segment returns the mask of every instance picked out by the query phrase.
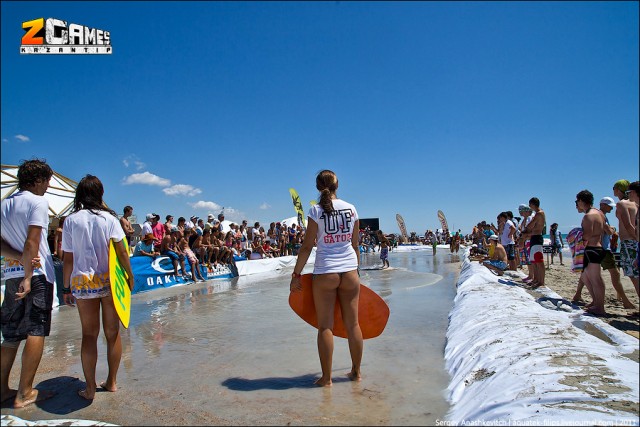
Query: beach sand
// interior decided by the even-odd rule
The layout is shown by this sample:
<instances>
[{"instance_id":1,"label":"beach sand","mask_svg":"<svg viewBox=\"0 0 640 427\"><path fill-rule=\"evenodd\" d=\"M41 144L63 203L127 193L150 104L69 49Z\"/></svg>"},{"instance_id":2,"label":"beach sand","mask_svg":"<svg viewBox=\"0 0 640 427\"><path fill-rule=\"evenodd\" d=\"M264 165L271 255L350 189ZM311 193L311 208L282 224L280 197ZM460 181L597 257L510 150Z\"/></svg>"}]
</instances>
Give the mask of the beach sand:
<instances>
[{"instance_id":1,"label":"beach sand","mask_svg":"<svg viewBox=\"0 0 640 427\"><path fill-rule=\"evenodd\" d=\"M613 287L609 271L602 271L602 277L605 284L605 309L608 314L599 318L604 322L624 332L637 338L640 338L640 319L638 312L639 299L632 282L628 277L623 276L621 271L621 282L626 295L631 302L636 306L636 310L628 310L624 309L622 304L616 297L616 292ZM546 270L545 279L545 285L570 302L575 294L579 277L579 274L571 271L571 261L564 258L564 265L560 265L557 258L554 263L549 265L550 268ZM584 286L582 293L582 299L585 301L577 303L578 306L583 306L591 301L588 291Z\"/></svg>"}]
</instances>

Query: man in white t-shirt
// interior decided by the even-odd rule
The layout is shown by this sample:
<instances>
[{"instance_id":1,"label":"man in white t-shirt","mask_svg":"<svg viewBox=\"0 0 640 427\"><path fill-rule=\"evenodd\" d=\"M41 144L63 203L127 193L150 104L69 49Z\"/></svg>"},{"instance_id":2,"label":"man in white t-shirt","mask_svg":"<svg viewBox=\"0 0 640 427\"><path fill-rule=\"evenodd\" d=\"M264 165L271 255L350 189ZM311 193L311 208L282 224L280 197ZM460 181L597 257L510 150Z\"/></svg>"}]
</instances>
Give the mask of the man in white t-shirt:
<instances>
[{"instance_id":1,"label":"man in white t-shirt","mask_svg":"<svg viewBox=\"0 0 640 427\"><path fill-rule=\"evenodd\" d=\"M220 230L221 231L226 234L230 229L229 227L224 225L223 222L225 219L225 217L223 213L218 214L218 218Z\"/></svg>"},{"instance_id":2,"label":"man in white t-shirt","mask_svg":"<svg viewBox=\"0 0 640 427\"><path fill-rule=\"evenodd\" d=\"M54 171L43 161L35 159L21 163L18 170L18 192L1 201L1 218L2 254L7 257L3 271L5 279L5 294L1 311L1 329L2 333L1 356L0 396L3 401L14 398L14 408L22 408L37 401L41 401L53 395L51 391L33 389L33 383L42 355L45 337L50 333L52 308L55 280L53 261L47 241L47 234L49 222L49 202L43 197L48 187ZM18 390L9 388L9 377L20 342L24 339L26 343L22 355L22 365Z\"/></svg>"},{"instance_id":3,"label":"man in white t-shirt","mask_svg":"<svg viewBox=\"0 0 640 427\"><path fill-rule=\"evenodd\" d=\"M142 227L142 231L141 233L143 236L150 233L153 234L153 227L152 222L153 222L155 218L155 214L151 213L150 213L146 215L146 220L143 224Z\"/></svg>"}]
</instances>

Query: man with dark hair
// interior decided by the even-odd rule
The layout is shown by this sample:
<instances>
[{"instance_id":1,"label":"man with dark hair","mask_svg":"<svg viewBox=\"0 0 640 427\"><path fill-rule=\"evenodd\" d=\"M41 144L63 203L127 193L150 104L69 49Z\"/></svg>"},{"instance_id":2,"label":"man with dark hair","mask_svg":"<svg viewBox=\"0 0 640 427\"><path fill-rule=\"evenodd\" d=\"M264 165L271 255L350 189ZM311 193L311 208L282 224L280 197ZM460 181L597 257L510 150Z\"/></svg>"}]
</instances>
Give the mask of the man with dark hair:
<instances>
[{"instance_id":1,"label":"man with dark hair","mask_svg":"<svg viewBox=\"0 0 640 427\"><path fill-rule=\"evenodd\" d=\"M530 235L530 261L534 279L529 284L530 289L534 289L544 285L545 273L543 250L543 231L546 219L544 211L540 207L540 202L538 198L532 197L529 201L529 207L535 214L532 220L523 230L523 235Z\"/></svg>"},{"instance_id":2,"label":"man with dark hair","mask_svg":"<svg viewBox=\"0 0 640 427\"><path fill-rule=\"evenodd\" d=\"M173 226L173 219L174 219L173 215L166 215L166 220L164 224L164 234L165 236L170 234L172 230Z\"/></svg>"},{"instance_id":3,"label":"man with dark hair","mask_svg":"<svg viewBox=\"0 0 640 427\"><path fill-rule=\"evenodd\" d=\"M585 311L591 314L600 316L606 314L604 306L605 290L605 286L601 274L601 264L605 254L601 243L605 225L604 213L593 207L594 198L592 193L586 189L577 194L575 203L577 211L585 214L582 221L583 239L585 245L583 270L580 279L586 286L592 297L592 302L585 307Z\"/></svg>"},{"instance_id":4,"label":"man with dark hair","mask_svg":"<svg viewBox=\"0 0 640 427\"><path fill-rule=\"evenodd\" d=\"M510 220L507 212L501 212L498 217L501 233L499 236L501 245L504 247L507 255L507 259L508 269L513 271L517 270L515 258L515 242L514 238L516 230L515 224Z\"/></svg>"},{"instance_id":5,"label":"man with dark hair","mask_svg":"<svg viewBox=\"0 0 640 427\"><path fill-rule=\"evenodd\" d=\"M1 346L0 395L2 401L14 398L14 408L20 408L52 396L52 392L33 388L34 379L42 356L45 338L50 332L52 307L55 283L55 274L52 257L47 241L47 233L49 222L49 205L44 196L54 171L44 161L35 159L21 163L18 170L18 192L1 201L1 217L2 255L7 257L3 273L6 280L5 294L1 310L1 327L3 339ZM22 365L18 390L9 388L9 377L20 343L26 340L22 356Z\"/></svg>"},{"instance_id":6,"label":"man with dark hair","mask_svg":"<svg viewBox=\"0 0 640 427\"><path fill-rule=\"evenodd\" d=\"M128 218L132 215L133 211L133 207L126 205L123 210L123 215L120 219L120 223L122 227L126 237L128 245L131 245L131 240L134 234L134 230Z\"/></svg>"}]
</instances>

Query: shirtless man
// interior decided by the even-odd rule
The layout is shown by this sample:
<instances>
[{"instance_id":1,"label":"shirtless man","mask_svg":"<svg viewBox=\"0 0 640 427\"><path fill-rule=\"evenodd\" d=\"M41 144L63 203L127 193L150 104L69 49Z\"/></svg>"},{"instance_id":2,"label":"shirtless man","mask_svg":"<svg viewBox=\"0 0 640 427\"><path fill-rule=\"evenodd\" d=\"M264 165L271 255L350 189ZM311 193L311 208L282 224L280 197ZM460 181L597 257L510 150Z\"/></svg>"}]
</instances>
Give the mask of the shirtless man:
<instances>
[{"instance_id":1,"label":"shirtless man","mask_svg":"<svg viewBox=\"0 0 640 427\"><path fill-rule=\"evenodd\" d=\"M177 253L176 250L177 245L176 240L178 230L172 226L170 230L170 234L165 234L162 240L160 248L160 253L161 255L169 257L173 265L174 269L174 275L176 279L180 277L178 267L178 263L181 266L183 274L186 273L185 264L185 259L184 255Z\"/></svg>"},{"instance_id":2,"label":"shirtless man","mask_svg":"<svg viewBox=\"0 0 640 427\"><path fill-rule=\"evenodd\" d=\"M493 248L492 255L488 260L479 261L486 267L493 272L498 275L503 275L508 266L508 260L507 253L503 245L499 242L500 238L495 234L489 237L490 244Z\"/></svg>"},{"instance_id":3,"label":"shirtless man","mask_svg":"<svg viewBox=\"0 0 640 427\"><path fill-rule=\"evenodd\" d=\"M609 224L606 214L611 212L616 205L614 201L611 197L605 197L600 200L600 210L604 213L605 223L604 232L602 240L602 244L605 254L602 264L602 269L609 271L611 278L612 284L617 293L617 299L622 301L624 309L636 309L635 305L629 300L625 293L620 280L620 273L616 264L613 252L615 249L613 236L616 234L616 229Z\"/></svg>"},{"instance_id":4,"label":"shirtless man","mask_svg":"<svg viewBox=\"0 0 640 427\"><path fill-rule=\"evenodd\" d=\"M613 189L614 194L619 200L616 205L616 216L619 221L620 253L621 257L621 263L624 275L630 278L639 296L640 296L638 276L640 275L638 266L634 267L633 263L636 257L637 251L636 228L635 221L637 209L636 204L628 199L627 193L630 183L626 180L619 180L614 184Z\"/></svg>"},{"instance_id":5,"label":"shirtless man","mask_svg":"<svg viewBox=\"0 0 640 427\"><path fill-rule=\"evenodd\" d=\"M532 220L523 230L524 235L530 236L530 252L529 259L533 273L533 281L529 282L529 289L535 289L544 285L545 273L543 250L543 238L542 234L546 220L544 211L540 207L540 202L538 198L534 197L529 200L529 207L535 214Z\"/></svg>"},{"instance_id":6,"label":"shirtless man","mask_svg":"<svg viewBox=\"0 0 640 427\"><path fill-rule=\"evenodd\" d=\"M125 234L128 244L131 245L132 239L134 232L134 230L128 218L132 215L133 211L133 207L129 206L125 206L123 210L123 215L120 219L120 223Z\"/></svg>"},{"instance_id":7,"label":"shirtless man","mask_svg":"<svg viewBox=\"0 0 640 427\"><path fill-rule=\"evenodd\" d=\"M605 231L605 221L604 214L597 209L593 208L593 194L587 190L583 190L576 195L576 208L578 212L585 213L582 222L583 236L583 240L585 244L584 261L584 267L580 279L587 287L593 299L592 302L585 307L585 312L596 315L606 315L604 306L605 286L601 274L601 264L605 254L601 243L603 235Z\"/></svg>"}]
</instances>

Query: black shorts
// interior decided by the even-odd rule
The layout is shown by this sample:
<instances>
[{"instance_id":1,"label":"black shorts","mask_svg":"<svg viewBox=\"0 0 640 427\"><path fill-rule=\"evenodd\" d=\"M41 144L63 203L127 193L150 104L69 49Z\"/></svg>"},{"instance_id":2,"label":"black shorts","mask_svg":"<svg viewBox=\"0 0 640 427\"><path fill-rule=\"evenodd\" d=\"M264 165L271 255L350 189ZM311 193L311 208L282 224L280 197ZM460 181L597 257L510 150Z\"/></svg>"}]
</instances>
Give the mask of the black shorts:
<instances>
[{"instance_id":1,"label":"black shorts","mask_svg":"<svg viewBox=\"0 0 640 427\"><path fill-rule=\"evenodd\" d=\"M23 278L7 279L5 285L5 294L1 309L0 324L2 335L4 342L18 342L24 340L29 336L49 336L51 325L51 318L54 290L53 285L47 281L44 275L32 276L31 285L31 292L24 298L17 301L15 295Z\"/></svg>"},{"instance_id":2,"label":"black shorts","mask_svg":"<svg viewBox=\"0 0 640 427\"><path fill-rule=\"evenodd\" d=\"M584 259L583 266L586 270L587 265L592 263L595 264L601 264L605 256L605 252L602 247L586 246L584 253Z\"/></svg>"}]
</instances>

